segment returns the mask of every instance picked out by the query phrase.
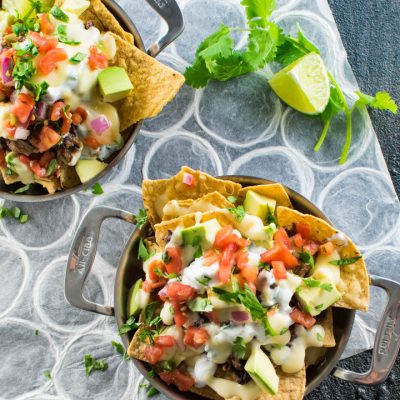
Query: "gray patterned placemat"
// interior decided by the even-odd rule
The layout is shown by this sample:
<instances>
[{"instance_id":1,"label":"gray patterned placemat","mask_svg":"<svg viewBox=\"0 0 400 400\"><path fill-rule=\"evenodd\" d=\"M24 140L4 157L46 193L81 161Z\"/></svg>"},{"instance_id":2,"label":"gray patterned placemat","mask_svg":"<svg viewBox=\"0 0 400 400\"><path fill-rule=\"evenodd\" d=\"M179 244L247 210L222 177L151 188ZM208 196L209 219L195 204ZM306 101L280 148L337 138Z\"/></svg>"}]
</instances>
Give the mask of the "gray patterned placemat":
<instances>
[{"instance_id":1,"label":"gray patterned placemat","mask_svg":"<svg viewBox=\"0 0 400 400\"><path fill-rule=\"evenodd\" d=\"M68 249L77 226L88 209L100 204L118 207L135 212L141 207L140 185L143 178L163 178L175 173L186 164L213 174L245 174L281 181L317 203L338 227L350 235L364 253L369 272L396 279L396 266L400 262L399 239L399 205L378 143L367 113L355 113L354 118L354 138L348 162L342 166L337 165L344 138L344 120L340 117L333 123L324 147L316 154L311 151L321 129L319 123L284 107L268 87L265 80L275 69L269 67L259 73L239 78L226 83L211 83L206 89L197 91L185 86L171 104L156 118L146 121L137 142L123 161L102 184L105 192L102 196L93 196L89 191L62 200L34 205L20 204L20 208L31 216L29 223L21 225L11 220L0 221L0 274L2 278L0 296L0 399L145 399L145 391L139 387L143 380L131 362L124 361L111 346L111 340L119 341L115 320L75 309L67 304L64 295L64 279ZM279 7L273 17L289 32L294 33L298 21L307 35L318 44L328 67L349 96L357 87L334 21L326 0L278 0ZM213 31L222 21L230 25L244 26L245 18L238 0L181 0L181 4L186 22L186 30L178 40L159 56L160 60L183 72L190 61L200 40ZM99 303L113 304L113 282L120 255L133 227L115 220L105 222L93 272L87 283L85 296ZM345 354L350 355L372 347L375 328L385 300L381 292L372 289L371 312L367 315L358 313L352 337ZM144 0L118 0L136 24L147 47L167 28ZM107 371L86 377L83 362L85 352L107 360L109 367ZM245 34L238 33L235 39L239 48L246 42ZM52 379L48 380L43 374L46 369L50 371Z\"/></svg>"}]
</instances>

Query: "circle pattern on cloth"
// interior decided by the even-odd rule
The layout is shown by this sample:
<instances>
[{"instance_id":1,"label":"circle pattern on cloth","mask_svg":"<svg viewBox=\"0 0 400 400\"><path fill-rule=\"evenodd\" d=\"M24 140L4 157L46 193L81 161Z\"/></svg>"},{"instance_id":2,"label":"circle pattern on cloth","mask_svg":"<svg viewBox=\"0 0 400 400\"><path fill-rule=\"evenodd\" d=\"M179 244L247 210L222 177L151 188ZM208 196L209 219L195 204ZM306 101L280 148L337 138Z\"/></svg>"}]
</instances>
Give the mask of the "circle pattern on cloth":
<instances>
[{"instance_id":1,"label":"circle pattern on cloth","mask_svg":"<svg viewBox=\"0 0 400 400\"><path fill-rule=\"evenodd\" d=\"M90 328L99 317L98 315L84 310L79 309L69 304L65 297L64 291L65 277L67 262L67 258L60 258L52 263L42 271L36 282L33 292L35 309L41 319L49 326L53 329L70 332L74 332L78 329L81 331ZM104 304L104 290L96 273L92 272L85 284L83 292L84 296L92 302Z\"/></svg>"},{"instance_id":2,"label":"circle pattern on cloth","mask_svg":"<svg viewBox=\"0 0 400 400\"><path fill-rule=\"evenodd\" d=\"M276 134L281 114L281 103L266 82L266 78L258 74L250 74L225 82L210 81L207 87L197 96L195 114L196 119L203 130L223 143L233 146L246 147L258 142L262 139L268 139Z\"/></svg>"},{"instance_id":3,"label":"circle pattern on cloth","mask_svg":"<svg viewBox=\"0 0 400 400\"><path fill-rule=\"evenodd\" d=\"M88 397L99 400L120 399L126 399L131 385L131 367L129 363L123 359L122 355L118 354L115 349L111 344L112 340L120 342L120 338L112 336L103 331L100 332L83 335L75 339L66 346L63 358L59 362L55 369L53 381L59 394L63 396L77 400L86 400ZM93 371L90 376L86 376L84 362L84 354L88 354L97 359L105 359L109 367L104 371Z\"/></svg>"},{"instance_id":4,"label":"circle pattern on cloth","mask_svg":"<svg viewBox=\"0 0 400 400\"><path fill-rule=\"evenodd\" d=\"M395 201L396 195L388 179L380 172L366 168L354 168L341 173L331 180L321 193L318 199L318 205L327 215L336 227L350 236L358 246L364 248L368 246L376 246L392 235L399 223L399 208Z\"/></svg>"},{"instance_id":5,"label":"circle pattern on cloth","mask_svg":"<svg viewBox=\"0 0 400 400\"><path fill-rule=\"evenodd\" d=\"M46 370L52 370L56 359L56 356L53 344L49 336L44 330L40 330L37 336L35 333L36 328L32 323L21 320L11 318L0 321L0 365L0 385L2 398L7 400L12 399L29 391L36 390L43 386L48 385L49 381L43 374Z\"/></svg>"}]
</instances>

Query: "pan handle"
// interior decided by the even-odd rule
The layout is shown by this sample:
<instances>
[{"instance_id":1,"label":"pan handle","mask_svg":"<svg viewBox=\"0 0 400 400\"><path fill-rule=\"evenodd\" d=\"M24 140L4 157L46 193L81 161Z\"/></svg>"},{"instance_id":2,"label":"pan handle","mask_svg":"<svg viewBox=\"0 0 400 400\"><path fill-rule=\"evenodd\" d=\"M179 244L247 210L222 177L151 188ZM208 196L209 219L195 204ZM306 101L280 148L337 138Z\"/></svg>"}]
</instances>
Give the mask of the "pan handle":
<instances>
[{"instance_id":1,"label":"pan handle","mask_svg":"<svg viewBox=\"0 0 400 400\"><path fill-rule=\"evenodd\" d=\"M166 34L160 38L157 42L152 44L148 50L148 54L155 57L166 47L171 43L183 32L184 28L184 22L182 13L178 5L175 0L146 0L149 5L164 19L168 26L168 30Z\"/></svg>"},{"instance_id":2,"label":"pan handle","mask_svg":"<svg viewBox=\"0 0 400 400\"><path fill-rule=\"evenodd\" d=\"M388 301L377 330L372 355L372 360L370 368L367 372L361 373L350 371L337 367L333 370L332 374L338 378L355 383L369 385L376 385L382 383L388 376L394 364L400 348L400 284L392 280L377 276L371 275L371 281L372 285L383 288L388 293Z\"/></svg>"},{"instance_id":3,"label":"pan handle","mask_svg":"<svg viewBox=\"0 0 400 400\"><path fill-rule=\"evenodd\" d=\"M104 220L111 217L118 218L133 224L137 223L135 215L125 211L109 207L102 206L100 207L95 207L87 213L79 227L74 239L69 255L65 280L65 294L66 298L70 304L78 308L110 316L114 315L114 308L110 306L106 306L94 303L86 299L83 295L83 287L92 267L95 258L100 232L101 225Z\"/></svg>"}]
</instances>

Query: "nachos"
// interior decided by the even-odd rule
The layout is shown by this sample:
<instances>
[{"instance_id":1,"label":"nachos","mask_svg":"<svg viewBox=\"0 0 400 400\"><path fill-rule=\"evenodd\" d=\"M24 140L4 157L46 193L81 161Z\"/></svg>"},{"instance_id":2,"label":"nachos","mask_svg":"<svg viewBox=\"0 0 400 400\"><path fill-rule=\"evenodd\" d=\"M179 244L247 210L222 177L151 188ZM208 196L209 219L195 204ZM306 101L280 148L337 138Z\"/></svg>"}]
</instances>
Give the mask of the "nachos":
<instances>
[{"instance_id":1,"label":"nachos","mask_svg":"<svg viewBox=\"0 0 400 400\"><path fill-rule=\"evenodd\" d=\"M334 347L332 307L342 307L367 311L369 298L369 281L363 259L350 239L323 220L294 210L284 186L278 184L262 185L242 188L239 184L226 180L220 180L185 166L175 177L165 180L143 182L144 205L154 229L155 237L138 242L138 254L143 263L144 278L135 283L128 296L127 313L131 320L136 317L138 326L128 350L130 356L148 363L163 381L183 391L191 391L206 398L254 400L278 399L299 400L305 393L307 366L320 360L325 348Z\"/></svg>"},{"instance_id":2,"label":"nachos","mask_svg":"<svg viewBox=\"0 0 400 400\"><path fill-rule=\"evenodd\" d=\"M25 185L39 183L51 193L86 182L102 171L124 144L130 133L127 129L140 120L157 115L176 94L184 80L181 74L160 63L137 48L131 33L125 31L100 0L67 0L47 1L22 0L18 1L3 1L3 8L0 12L0 37L1 41L0 64L0 168L5 184L20 182Z\"/></svg>"}]
</instances>

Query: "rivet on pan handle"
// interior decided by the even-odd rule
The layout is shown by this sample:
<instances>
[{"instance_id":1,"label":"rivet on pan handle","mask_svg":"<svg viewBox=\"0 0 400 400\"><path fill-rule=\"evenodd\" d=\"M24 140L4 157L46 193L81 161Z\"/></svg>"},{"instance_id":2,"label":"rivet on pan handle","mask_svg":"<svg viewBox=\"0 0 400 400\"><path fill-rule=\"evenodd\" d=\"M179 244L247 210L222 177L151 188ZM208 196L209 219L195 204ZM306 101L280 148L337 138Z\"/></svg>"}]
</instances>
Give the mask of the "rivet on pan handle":
<instances>
[{"instance_id":1,"label":"rivet on pan handle","mask_svg":"<svg viewBox=\"0 0 400 400\"><path fill-rule=\"evenodd\" d=\"M383 288L388 293L388 302L379 324L376 334L372 356L372 361L369 371L362 373L358 373L346 370L338 367L334 369L332 373L334 376L344 380L359 384L374 385L382 383L388 376L394 364L400 348L400 284L392 280L376 276L371 276L372 285Z\"/></svg>"},{"instance_id":2,"label":"rivet on pan handle","mask_svg":"<svg viewBox=\"0 0 400 400\"><path fill-rule=\"evenodd\" d=\"M148 50L148 54L154 57L158 55L161 51L171 43L182 33L184 29L184 25L183 16L181 11L178 5L175 0L146 0L149 5L165 20L168 26L168 30L166 34L162 37L155 43L152 44Z\"/></svg>"},{"instance_id":3,"label":"rivet on pan handle","mask_svg":"<svg viewBox=\"0 0 400 400\"><path fill-rule=\"evenodd\" d=\"M129 212L109 207L94 207L87 213L79 227L74 239L70 252L67 267L65 282L65 295L70 304L82 309L110 316L114 315L114 308L110 306L106 306L91 302L83 296L83 291L84 285L92 267L95 258L100 232L101 225L104 220L111 217L121 219L134 224L136 223L135 216Z\"/></svg>"}]
</instances>

